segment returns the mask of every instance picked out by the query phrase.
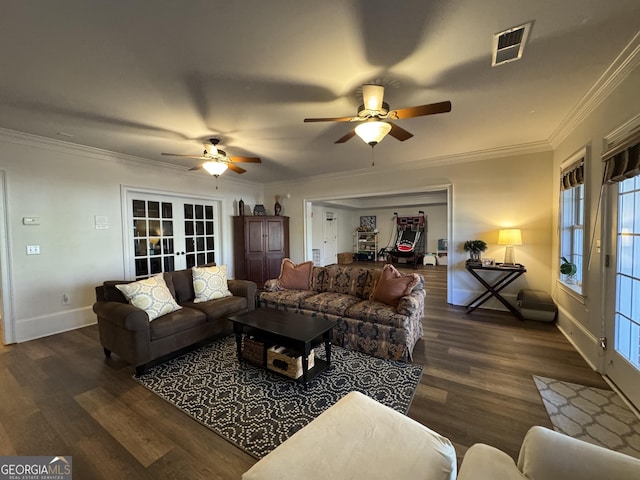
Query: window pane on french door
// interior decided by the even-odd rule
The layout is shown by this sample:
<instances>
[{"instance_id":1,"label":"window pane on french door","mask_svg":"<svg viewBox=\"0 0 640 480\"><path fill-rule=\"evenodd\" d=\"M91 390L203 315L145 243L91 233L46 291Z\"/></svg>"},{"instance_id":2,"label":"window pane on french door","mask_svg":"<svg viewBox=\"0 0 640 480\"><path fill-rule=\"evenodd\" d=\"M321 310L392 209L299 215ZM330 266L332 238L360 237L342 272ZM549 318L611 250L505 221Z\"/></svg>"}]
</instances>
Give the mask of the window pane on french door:
<instances>
[{"instance_id":1,"label":"window pane on french door","mask_svg":"<svg viewBox=\"0 0 640 480\"><path fill-rule=\"evenodd\" d=\"M189 268L215 262L214 208L211 205L203 205L188 203L184 203L184 219L186 262L186 267Z\"/></svg>"},{"instance_id":2,"label":"window pane on french door","mask_svg":"<svg viewBox=\"0 0 640 480\"><path fill-rule=\"evenodd\" d=\"M132 203L132 210L134 233L133 244L135 272L135 279L143 278L166 271L174 270L173 206L171 202L165 202L134 199Z\"/></svg>"},{"instance_id":3,"label":"window pane on french door","mask_svg":"<svg viewBox=\"0 0 640 480\"><path fill-rule=\"evenodd\" d=\"M616 286L615 329L615 350L637 368L640 369L640 175L623 181L619 185L618 208Z\"/></svg>"}]
</instances>

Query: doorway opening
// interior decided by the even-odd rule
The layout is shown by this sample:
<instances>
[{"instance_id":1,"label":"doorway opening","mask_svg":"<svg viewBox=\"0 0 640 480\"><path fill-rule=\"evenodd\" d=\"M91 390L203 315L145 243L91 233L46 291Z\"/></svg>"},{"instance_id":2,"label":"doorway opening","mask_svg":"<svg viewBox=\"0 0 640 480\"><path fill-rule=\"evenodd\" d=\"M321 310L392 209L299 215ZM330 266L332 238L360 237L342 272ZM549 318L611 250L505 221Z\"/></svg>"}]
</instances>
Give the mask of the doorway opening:
<instances>
[{"instance_id":1,"label":"doorway opening","mask_svg":"<svg viewBox=\"0 0 640 480\"><path fill-rule=\"evenodd\" d=\"M452 214L452 184L425 187L411 191L384 192L373 194L361 194L304 198L304 250L305 260L311 260L317 263L324 246L323 221L325 213L330 212L335 216L337 254L355 252L357 248L355 233L361 217L376 218L377 240L378 250L391 245L395 238L396 214L416 214L420 211L425 211L428 218L430 213L433 221L425 243L427 251L436 253L441 245L453 241ZM452 270L447 267L447 302L452 303L451 292L454 291ZM446 257L441 264L446 265Z\"/></svg>"}]
</instances>

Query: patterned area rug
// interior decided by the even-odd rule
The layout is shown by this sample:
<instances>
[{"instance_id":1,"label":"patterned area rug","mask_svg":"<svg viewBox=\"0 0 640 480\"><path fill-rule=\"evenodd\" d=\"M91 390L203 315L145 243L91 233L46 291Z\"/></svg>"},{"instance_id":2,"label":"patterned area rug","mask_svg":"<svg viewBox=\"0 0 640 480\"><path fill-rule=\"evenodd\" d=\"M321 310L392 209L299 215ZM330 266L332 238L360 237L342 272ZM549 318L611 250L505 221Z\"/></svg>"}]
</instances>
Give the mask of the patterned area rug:
<instances>
[{"instance_id":1,"label":"patterned area rug","mask_svg":"<svg viewBox=\"0 0 640 480\"><path fill-rule=\"evenodd\" d=\"M543 377L533 376L534 381L541 395L545 406L555 430L576 438L639 458L640 458L640 420L627 406L617 393L611 390L606 390L565 382Z\"/></svg>"},{"instance_id":2,"label":"patterned area rug","mask_svg":"<svg viewBox=\"0 0 640 480\"><path fill-rule=\"evenodd\" d=\"M245 362L238 362L234 337L229 337L152 368L146 374L135 379L144 386L256 458L261 458L349 392L356 390L404 414L408 411L416 389L422 375L423 366L379 359L360 353L333 346L330 367L308 384L307 390L299 383L280 375ZM314 350L317 356L326 360L324 345Z\"/></svg>"}]
</instances>

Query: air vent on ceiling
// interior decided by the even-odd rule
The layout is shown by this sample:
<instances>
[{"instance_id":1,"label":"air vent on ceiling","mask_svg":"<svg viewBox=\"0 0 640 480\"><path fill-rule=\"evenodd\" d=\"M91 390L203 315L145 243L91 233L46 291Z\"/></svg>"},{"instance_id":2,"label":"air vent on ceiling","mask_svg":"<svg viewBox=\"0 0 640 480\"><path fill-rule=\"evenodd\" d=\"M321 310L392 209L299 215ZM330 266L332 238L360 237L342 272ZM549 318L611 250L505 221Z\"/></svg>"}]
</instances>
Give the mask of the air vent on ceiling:
<instances>
[{"instance_id":1,"label":"air vent on ceiling","mask_svg":"<svg viewBox=\"0 0 640 480\"><path fill-rule=\"evenodd\" d=\"M533 22L529 23L506 30L495 34L493 39L492 54L492 67L520 59L522 55Z\"/></svg>"}]
</instances>

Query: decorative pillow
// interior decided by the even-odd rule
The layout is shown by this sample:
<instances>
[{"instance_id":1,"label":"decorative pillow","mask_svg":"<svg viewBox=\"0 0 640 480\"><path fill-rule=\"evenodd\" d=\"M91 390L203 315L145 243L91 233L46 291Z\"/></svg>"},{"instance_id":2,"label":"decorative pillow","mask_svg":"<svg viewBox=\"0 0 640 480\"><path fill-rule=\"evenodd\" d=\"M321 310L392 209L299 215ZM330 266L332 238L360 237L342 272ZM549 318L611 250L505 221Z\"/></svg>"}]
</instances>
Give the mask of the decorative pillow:
<instances>
[{"instance_id":1,"label":"decorative pillow","mask_svg":"<svg viewBox=\"0 0 640 480\"><path fill-rule=\"evenodd\" d=\"M280 275L278 279L278 284L283 288L290 289L309 290L311 287L311 280L313 268L313 262L311 261L305 262L297 265L288 258L284 258L282 262Z\"/></svg>"},{"instance_id":2,"label":"decorative pillow","mask_svg":"<svg viewBox=\"0 0 640 480\"><path fill-rule=\"evenodd\" d=\"M232 295L228 288L227 277L227 265L219 265L221 266L201 267L192 267L193 283L195 294L194 303L200 303L205 301L227 297Z\"/></svg>"},{"instance_id":3,"label":"decorative pillow","mask_svg":"<svg viewBox=\"0 0 640 480\"><path fill-rule=\"evenodd\" d=\"M402 275L392 264L387 264L382 271L380 277L370 298L372 300L376 300L391 306L397 307L401 298L411 293L413 289L420 281L420 277L416 274L410 274Z\"/></svg>"},{"instance_id":4,"label":"decorative pillow","mask_svg":"<svg viewBox=\"0 0 640 480\"><path fill-rule=\"evenodd\" d=\"M163 273L150 278L126 284L121 284L115 285L117 289L121 291L128 300L130 304L145 311L151 321L161 316L183 308L176 303L163 277Z\"/></svg>"}]
</instances>

